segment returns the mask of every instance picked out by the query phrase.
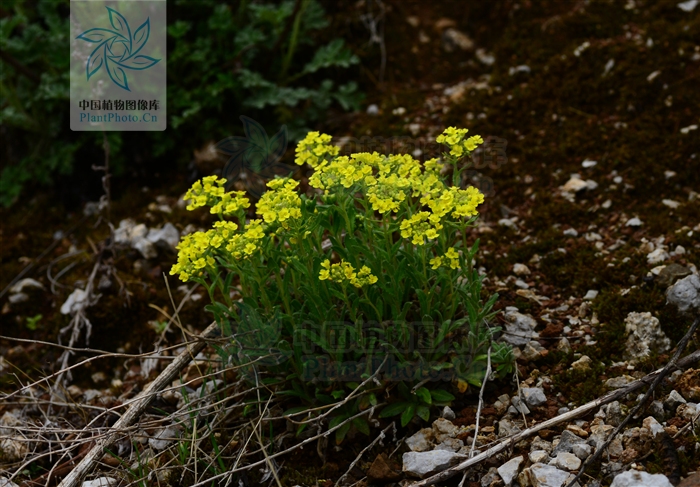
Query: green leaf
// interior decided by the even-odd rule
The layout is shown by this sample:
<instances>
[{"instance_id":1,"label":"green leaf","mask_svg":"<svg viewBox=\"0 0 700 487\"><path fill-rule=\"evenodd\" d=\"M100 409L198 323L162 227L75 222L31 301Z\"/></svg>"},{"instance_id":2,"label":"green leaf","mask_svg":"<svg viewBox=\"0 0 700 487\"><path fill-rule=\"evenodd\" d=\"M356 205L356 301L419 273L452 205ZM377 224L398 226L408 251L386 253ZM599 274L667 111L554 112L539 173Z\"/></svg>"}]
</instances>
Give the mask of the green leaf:
<instances>
[{"instance_id":1,"label":"green leaf","mask_svg":"<svg viewBox=\"0 0 700 487\"><path fill-rule=\"evenodd\" d=\"M429 408L426 406L419 405L416 409L416 413L419 417L425 421L429 421L430 413Z\"/></svg>"},{"instance_id":2,"label":"green leaf","mask_svg":"<svg viewBox=\"0 0 700 487\"><path fill-rule=\"evenodd\" d=\"M432 398L435 403L447 403L452 401L456 398L450 393L441 389L438 389L430 391Z\"/></svg>"},{"instance_id":3,"label":"green leaf","mask_svg":"<svg viewBox=\"0 0 700 487\"><path fill-rule=\"evenodd\" d=\"M346 435L350 429L352 425L351 422L348 422L344 424L336 431L336 444L341 444L344 439Z\"/></svg>"},{"instance_id":4,"label":"green leaf","mask_svg":"<svg viewBox=\"0 0 700 487\"><path fill-rule=\"evenodd\" d=\"M352 423L356 428L357 430L366 435L369 436L370 430L369 424L365 418L363 417L358 417L353 420Z\"/></svg>"},{"instance_id":5,"label":"green leaf","mask_svg":"<svg viewBox=\"0 0 700 487\"><path fill-rule=\"evenodd\" d=\"M423 387L420 387L416 392L416 396L423 402L428 405L432 405L432 400L430 392L427 388Z\"/></svg>"},{"instance_id":6,"label":"green leaf","mask_svg":"<svg viewBox=\"0 0 700 487\"><path fill-rule=\"evenodd\" d=\"M344 46L344 41L341 39L335 39L327 45L322 47L317 50L312 61L305 66L303 70L304 74L312 73L321 69L333 66L347 67L360 61L348 48Z\"/></svg>"},{"instance_id":7,"label":"green leaf","mask_svg":"<svg viewBox=\"0 0 700 487\"><path fill-rule=\"evenodd\" d=\"M412 420L415 415L416 410L416 406L414 403L410 403L406 408L401 415L401 425L404 427Z\"/></svg>"},{"instance_id":8,"label":"green leaf","mask_svg":"<svg viewBox=\"0 0 700 487\"><path fill-rule=\"evenodd\" d=\"M383 408L379 416L381 418L385 418L389 417L396 416L402 413L410 403L404 401L392 404L391 404Z\"/></svg>"}]
</instances>

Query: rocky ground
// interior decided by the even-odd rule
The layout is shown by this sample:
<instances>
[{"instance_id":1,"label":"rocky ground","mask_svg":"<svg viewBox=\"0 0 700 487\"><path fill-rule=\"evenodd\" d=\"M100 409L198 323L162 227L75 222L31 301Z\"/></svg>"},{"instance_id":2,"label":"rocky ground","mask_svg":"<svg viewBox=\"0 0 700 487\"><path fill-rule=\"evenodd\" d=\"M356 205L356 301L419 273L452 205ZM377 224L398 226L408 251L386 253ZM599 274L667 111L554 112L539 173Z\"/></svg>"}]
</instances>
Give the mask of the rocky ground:
<instances>
[{"instance_id":1,"label":"rocky ground","mask_svg":"<svg viewBox=\"0 0 700 487\"><path fill-rule=\"evenodd\" d=\"M309 455L297 450L278 462L281 485L333 485L344 473L347 485L406 485L463 461L476 451L627 385L666 364L700 308L700 196L697 80L700 64L700 8L693 1L494 2L465 7L462 2L386 2L386 67L380 83L381 51L359 19L363 6L339 6L335 30L357 40L368 98L365 111L351 116L331 114L322 129L351 151L386 148L429 158L436 149L430 142L448 125L464 126L487 139L486 149L476 155L469 179L487 195L473 239L481 239L477 267L485 276L486 293L498 292L502 338L516 347L518 379L487 383L477 431L478 390L469 390L430 425L416 423L391 432L352 464L369 443L365 437L350 438L342 449ZM46 485L65 475L72 466L61 451L48 456L51 441L80 455L90 442L71 443L75 431L89 424L98 433L113 424L120 407L140 392L211 318L202 311L207 293L167 276L178 237L208 225L207 215L186 212L181 198L190 181L181 174L115 184L108 216L97 202L70 209L54 202L51 194L33 194L21 207L2 211L1 247L2 335L0 342L0 389L16 395L0 399L0 463L18 485ZM700 458L697 424L700 398L700 371L697 365L664 379L640 412L578 481L580 486L698 486ZM192 433L182 417L207 409L218 419L222 457L236 461L249 429L216 404L217 355L207 347L159 399L93 475L127 484L146 474L150 485L190 485L203 476L194 464L175 462L180 437ZM528 437L443 485L562 487L639 402L642 389L576 418ZM209 171L205 151L196 151L195 164L202 175ZM271 471L255 471L240 481L255 486ZM243 387L230 377L224 393L235 396ZM68 374L53 375L64 365L81 363ZM50 344L94 349L69 352ZM44 382L18 390L48 375L51 391ZM201 455L211 454L214 442L207 440ZM699 349L696 333L685 351ZM114 239L110 242L106 218L114 224ZM140 355L155 349L159 358ZM138 472L146 464L152 474Z\"/></svg>"}]
</instances>

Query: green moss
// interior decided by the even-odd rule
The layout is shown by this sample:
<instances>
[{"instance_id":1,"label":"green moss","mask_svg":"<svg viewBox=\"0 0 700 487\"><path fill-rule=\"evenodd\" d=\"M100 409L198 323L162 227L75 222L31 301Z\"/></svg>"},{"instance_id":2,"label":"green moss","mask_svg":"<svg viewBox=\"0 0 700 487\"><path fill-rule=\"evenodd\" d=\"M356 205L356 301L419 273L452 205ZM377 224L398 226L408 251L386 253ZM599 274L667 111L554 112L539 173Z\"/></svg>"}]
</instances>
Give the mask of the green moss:
<instances>
[{"instance_id":1,"label":"green moss","mask_svg":"<svg viewBox=\"0 0 700 487\"><path fill-rule=\"evenodd\" d=\"M605 371L605 367L598 361L594 361L589 371L580 371L569 368L562 373L554 377L554 384L558 390L569 400L577 404L582 404L601 396L604 391L604 387L600 377Z\"/></svg>"}]
</instances>

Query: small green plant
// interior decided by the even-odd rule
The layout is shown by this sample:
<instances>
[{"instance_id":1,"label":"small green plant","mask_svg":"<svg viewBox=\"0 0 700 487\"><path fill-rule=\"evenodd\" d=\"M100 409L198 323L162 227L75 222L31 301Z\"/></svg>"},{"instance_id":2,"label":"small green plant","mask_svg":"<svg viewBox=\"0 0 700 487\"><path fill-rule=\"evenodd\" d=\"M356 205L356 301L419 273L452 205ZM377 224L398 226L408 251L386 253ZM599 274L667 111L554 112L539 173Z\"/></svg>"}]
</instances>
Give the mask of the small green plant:
<instances>
[{"instance_id":1,"label":"small green plant","mask_svg":"<svg viewBox=\"0 0 700 487\"><path fill-rule=\"evenodd\" d=\"M321 3L316 0L284 0L280 2L239 1L237 6L215 0L179 0L168 5L168 131L143 133L108 133L111 169L116 177L133 168L126 165L131 158L122 148L147 146L149 152L137 156L155 162L188 163L192 149L235 133L237 124L221 124L223 113L247 113L268 127L287 123L290 138L297 140L308 130L308 125L321 117L331 105L336 104L346 110L357 109L362 98L354 81L338 82L338 78L359 60L340 39L327 36L328 20ZM0 174L0 206L9 206L17 201L24 187L30 184L51 185L58 175L71 174L77 159L102 158L103 134L96 132L72 132L66 121L69 109L70 25L68 0L10 0L2 6L11 13L0 18L0 100L0 123L5 129L0 134L3 164Z\"/></svg>"},{"instance_id":2,"label":"small green plant","mask_svg":"<svg viewBox=\"0 0 700 487\"><path fill-rule=\"evenodd\" d=\"M31 331L35 331L38 327L39 321L43 318L43 314L38 314L33 317L27 317L26 320L26 328Z\"/></svg>"},{"instance_id":3,"label":"small green plant","mask_svg":"<svg viewBox=\"0 0 700 487\"><path fill-rule=\"evenodd\" d=\"M468 246L468 234L476 219L483 196L475 187L457 187L464 165L459 163L483 141L479 136L466 137L466 129L449 128L436 140L449 148L441 160L431 159L422 164L409 155L381 155L375 152L341 155L329 136L311 132L296 147L296 164L308 164L314 171L309 177L310 193L299 194L297 181L285 177L270 181L255 210L259 219L246 219L250 202L242 191L225 192L225 180L211 176L195 183L186 195L189 211L205 206L218 219L210 230L186 235L179 245L178 263L170 270L184 281L195 281L205 286L213 303L207 307L231 341L231 347L219 349L226 361L233 361L252 384L263 380L278 395L303 403L286 412L293 415L314 406L313 414L335 406L329 425L337 428L336 440L340 442L351 429L366 433L370 425L356 414L370 407L383 407L381 417L399 415L404 426L416 416L428 421L432 405L449 403L455 397L443 387L452 382L461 393L470 385L480 386L484 378L489 346L493 368L499 377L511 371L513 356L510 347L491 341L500 328L489 326L497 294L482 300L482 276L472 267L479 240ZM380 394L389 393L398 384L399 402L379 405ZM452 169L451 185L442 174Z\"/></svg>"}]
</instances>

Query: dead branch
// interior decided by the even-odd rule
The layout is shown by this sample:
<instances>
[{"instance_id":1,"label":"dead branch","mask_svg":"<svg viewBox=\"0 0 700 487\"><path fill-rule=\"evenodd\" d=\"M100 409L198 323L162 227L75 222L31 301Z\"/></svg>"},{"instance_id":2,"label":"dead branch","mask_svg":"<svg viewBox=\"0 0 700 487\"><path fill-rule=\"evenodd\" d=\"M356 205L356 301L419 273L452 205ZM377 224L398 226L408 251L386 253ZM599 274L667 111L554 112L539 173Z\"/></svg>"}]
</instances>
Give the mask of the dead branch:
<instances>
[{"instance_id":1,"label":"dead branch","mask_svg":"<svg viewBox=\"0 0 700 487\"><path fill-rule=\"evenodd\" d=\"M366 447L361 451L355 459L350 465L344 474L339 478L335 484L335 487L338 487L345 478L349 475L353 468L357 465L364 454L369 450L376 445L376 443L384 439L386 434L389 429L393 428L395 435L396 431L396 427L395 422L393 422L382 430L376 438Z\"/></svg>"},{"instance_id":2,"label":"dead branch","mask_svg":"<svg viewBox=\"0 0 700 487\"><path fill-rule=\"evenodd\" d=\"M76 487L82 479L102 456L105 449L117 439L118 430L130 425L136 418L142 414L157 392L172 382L184 367L189 363L191 359L204 349L207 343L206 339L214 337L219 333L219 326L215 321L201 333L200 340L189 346L170 364L164 369L158 377L135 398L129 408L119 420L112 427L110 433L99 439L77 466L66 477L59 485L59 487Z\"/></svg>"},{"instance_id":3,"label":"dead branch","mask_svg":"<svg viewBox=\"0 0 700 487\"><path fill-rule=\"evenodd\" d=\"M603 396L573 410L533 426L501 442L482 453L457 465L426 479L413 483L409 487L424 487L436 484L452 477L458 473L481 462L506 449L512 447L520 441L542 430L567 422L584 415L604 405L619 399L651 383L666 368L662 368L649 374L642 378L631 383L624 387L608 393ZM683 358L668 369L677 370L684 369L700 361L700 349Z\"/></svg>"},{"instance_id":4,"label":"dead branch","mask_svg":"<svg viewBox=\"0 0 700 487\"><path fill-rule=\"evenodd\" d=\"M656 388L675 365L691 338L694 334L700 322L700 314L694 321L688 331L678 344L676 351L671 359L666 365L658 374L642 399L637 405L616 428L599 448L597 448L593 455L589 456L583 464L575 478L568 483L566 487L572 487L584 472L586 467L597 460L623 428L641 409Z\"/></svg>"}]
</instances>

